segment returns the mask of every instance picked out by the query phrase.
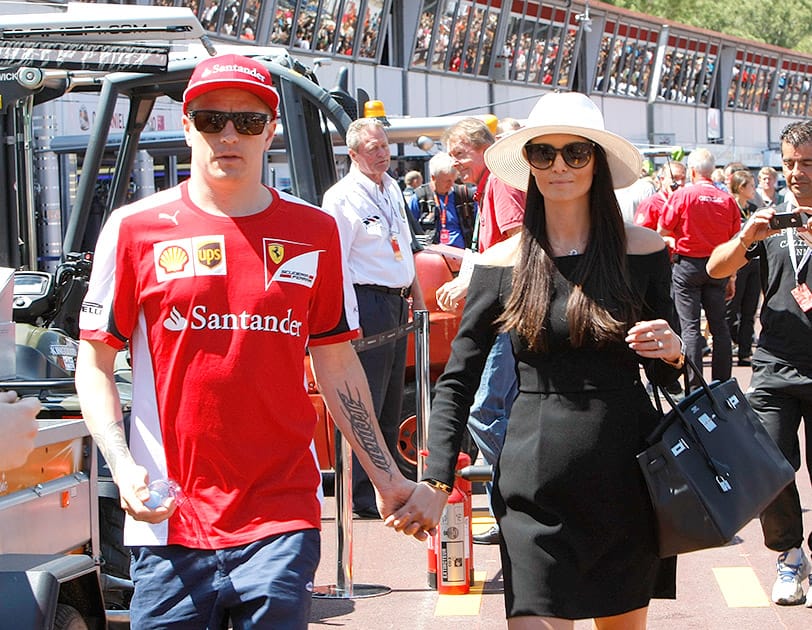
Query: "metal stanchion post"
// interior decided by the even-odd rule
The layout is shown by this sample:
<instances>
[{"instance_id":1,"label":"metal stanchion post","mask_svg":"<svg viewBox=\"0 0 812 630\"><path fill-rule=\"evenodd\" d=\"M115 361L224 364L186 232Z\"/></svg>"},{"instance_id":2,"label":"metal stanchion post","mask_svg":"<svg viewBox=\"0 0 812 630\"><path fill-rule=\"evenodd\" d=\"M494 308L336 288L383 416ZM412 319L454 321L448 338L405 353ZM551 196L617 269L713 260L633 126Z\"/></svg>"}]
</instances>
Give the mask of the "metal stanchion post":
<instances>
[{"instance_id":1,"label":"metal stanchion post","mask_svg":"<svg viewBox=\"0 0 812 630\"><path fill-rule=\"evenodd\" d=\"M417 474L419 480L424 469L427 447L428 423L430 410L429 337L429 313L426 309L414 312L415 336L415 351L416 411Z\"/></svg>"},{"instance_id":2,"label":"metal stanchion post","mask_svg":"<svg viewBox=\"0 0 812 630\"><path fill-rule=\"evenodd\" d=\"M336 428L335 435L335 479L337 578L335 584L314 587L313 597L318 598L343 599L353 599L377 596L391 592L390 588L384 585L366 584L353 584L352 577L352 456L351 447ZM418 371L425 374L421 391L421 378L418 378L418 396L422 395L425 401L418 406L418 440L420 435L420 419L422 415L426 423L428 415L428 315L428 311L417 311L414 315L415 327L422 332L415 341ZM369 344L380 343L381 339L368 339ZM386 334L386 338L390 339L398 336ZM419 343L421 335L425 341ZM417 328L418 321L423 323Z\"/></svg>"},{"instance_id":3,"label":"metal stanchion post","mask_svg":"<svg viewBox=\"0 0 812 630\"><path fill-rule=\"evenodd\" d=\"M387 586L366 584L353 584L352 575L352 453L349 443L345 440L337 428L334 435L335 449L335 480L337 572L336 583L313 588L313 598L353 599L377 596L388 593L392 590Z\"/></svg>"},{"instance_id":4,"label":"metal stanchion post","mask_svg":"<svg viewBox=\"0 0 812 630\"><path fill-rule=\"evenodd\" d=\"M352 453L349 444L336 428L335 433L335 480L337 572L336 583L315 587L313 593L314 598L351 599L377 596L391 592L388 586L369 584L352 584ZM394 340L411 330L416 330L415 349L416 375L418 467L418 471L422 471L427 434L430 397L429 366L429 311L421 310L414 313L413 323L395 330L366 338L356 347L360 352L366 347Z\"/></svg>"}]
</instances>

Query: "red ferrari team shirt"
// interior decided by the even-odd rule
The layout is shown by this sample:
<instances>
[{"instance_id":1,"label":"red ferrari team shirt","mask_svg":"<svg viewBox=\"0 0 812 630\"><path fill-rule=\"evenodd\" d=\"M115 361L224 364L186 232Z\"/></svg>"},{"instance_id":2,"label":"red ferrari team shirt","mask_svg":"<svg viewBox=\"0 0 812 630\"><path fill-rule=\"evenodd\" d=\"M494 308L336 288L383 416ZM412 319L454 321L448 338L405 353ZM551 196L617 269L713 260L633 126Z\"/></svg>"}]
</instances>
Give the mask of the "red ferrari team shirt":
<instances>
[{"instance_id":1,"label":"red ferrari team shirt","mask_svg":"<svg viewBox=\"0 0 812 630\"><path fill-rule=\"evenodd\" d=\"M701 179L674 192L665 204L660 220L660 225L674 234L675 240L675 253L689 257L700 258L709 257L715 247L733 237L741 229L741 220L739 208L734 198L729 194L716 188L710 180Z\"/></svg>"},{"instance_id":2,"label":"red ferrari team shirt","mask_svg":"<svg viewBox=\"0 0 812 630\"><path fill-rule=\"evenodd\" d=\"M117 211L111 216L98 241L91 280L81 316L82 339L100 341L120 350L129 340L134 368L130 447L136 462L146 467L151 479L170 478L181 484L183 495L180 507L168 521L156 526L128 519L124 534L126 545L173 544L208 549L240 545L275 534L320 526L319 470L310 446L317 418L305 388L304 358L307 346L345 341L357 335L347 324L343 300L340 241L334 220L321 210L273 189L271 206L256 215L232 218L211 215L194 206L184 184Z\"/></svg>"}]
</instances>

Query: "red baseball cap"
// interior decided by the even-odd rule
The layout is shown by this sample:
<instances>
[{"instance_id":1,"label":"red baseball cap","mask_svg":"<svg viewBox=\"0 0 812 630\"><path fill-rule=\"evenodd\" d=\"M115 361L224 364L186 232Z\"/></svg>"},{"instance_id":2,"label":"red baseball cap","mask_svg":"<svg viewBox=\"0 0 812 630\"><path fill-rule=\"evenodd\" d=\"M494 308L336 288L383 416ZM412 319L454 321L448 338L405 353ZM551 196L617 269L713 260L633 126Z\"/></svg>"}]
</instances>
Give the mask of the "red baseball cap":
<instances>
[{"instance_id":1,"label":"red baseball cap","mask_svg":"<svg viewBox=\"0 0 812 630\"><path fill-rule=\"evenodd\" d=\"M274 119L276 118L279 96L273 86L271 75L264 65L254 59L236 54L227 54L208 58L197 65L183 94L183 112L186 113L189 102L197 97L214 90L232 88L249 91L261 99L271 108Z\"/></svg>"}]
</instances>

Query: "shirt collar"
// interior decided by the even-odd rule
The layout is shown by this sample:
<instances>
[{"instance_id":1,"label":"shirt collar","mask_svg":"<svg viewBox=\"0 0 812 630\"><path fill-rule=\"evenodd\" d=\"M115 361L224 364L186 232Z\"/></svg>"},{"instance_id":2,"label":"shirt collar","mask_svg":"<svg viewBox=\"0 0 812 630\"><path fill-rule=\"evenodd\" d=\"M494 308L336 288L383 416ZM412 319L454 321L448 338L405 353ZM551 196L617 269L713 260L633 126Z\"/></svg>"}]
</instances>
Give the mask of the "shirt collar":
<instances>
[{"instance_id":1,"label":"shirt collar","mask_svg":"<svg viewBox=\"0 0 812 630\"><path fill-rule=\"evenodd\" d=\"M379 193L381 189L378 184L362 172L353 164L350 169L349 174L368 192L374 194ZM385 190L395 181L388 173L384 173L382 177L381 184Z\"/></svg>"}]
</instances>

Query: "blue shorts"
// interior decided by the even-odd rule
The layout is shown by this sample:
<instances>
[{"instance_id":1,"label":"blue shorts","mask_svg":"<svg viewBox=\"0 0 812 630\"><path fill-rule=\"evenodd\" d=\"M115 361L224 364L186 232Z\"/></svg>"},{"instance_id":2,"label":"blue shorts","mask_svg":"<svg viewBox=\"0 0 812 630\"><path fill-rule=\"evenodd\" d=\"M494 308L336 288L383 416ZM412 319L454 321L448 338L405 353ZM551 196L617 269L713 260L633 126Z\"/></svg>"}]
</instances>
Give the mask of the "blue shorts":
<instances>
[{"instance_id":1,"label":"blue shorts","mask_svg":"<svg viewBox=\"0 0 812 630\"><path fill-rule=\"evenodd\" d=\"M138 630L159 629L226 629L230 621L234 630L253 628L273 628L277 630L298 630L308 628L314 576L320 557L320 532L314 528L279 535L241 546L218 550L200 550L177 546L132 547L131 573L136 587L130 608L131 627Z\"/></svg>"}]
</instances>

